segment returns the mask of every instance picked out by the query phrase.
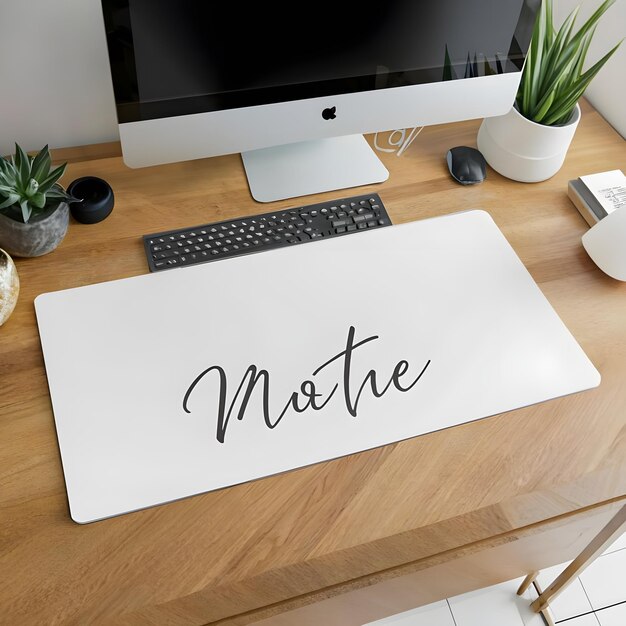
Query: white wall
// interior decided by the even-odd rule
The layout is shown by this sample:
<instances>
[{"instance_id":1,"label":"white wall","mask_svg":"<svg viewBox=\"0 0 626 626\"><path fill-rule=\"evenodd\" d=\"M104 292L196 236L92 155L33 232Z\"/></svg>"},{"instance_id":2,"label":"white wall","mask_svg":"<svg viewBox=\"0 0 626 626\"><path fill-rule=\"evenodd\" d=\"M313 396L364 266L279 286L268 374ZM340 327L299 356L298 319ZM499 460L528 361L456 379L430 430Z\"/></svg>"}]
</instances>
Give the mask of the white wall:
<instances>
[{"instance_id":1,"label":"white wall","mask_svg":"<svg viewBox=\"0 0 626 626\"><path fill-rule=\"evenodd\" d=\"M625 139L626 137L626 40L591 83L585 94L587 98ZM599 23L587 57L589 64L593 64L622 39L626 37L626 0L619 0L606 12ZM581 26L599 5L601 0L554 0L555 22L560 24L576 6L582 5L576 23Z\"/></svg>"},{"instance_id":2,"label":"white wall","mask_svg":"<svg viewBox=\"0 0 626 626\"><path fill-rule=\"evenodd\" d=\"M15 140L28 150L40 148L47 143L55 148L116 140L118 135L114 100L108 63L100 0L0 0L0 154L12 153Z\"/></svg>"},{"instance_id":3,"label":"white wall","mask_svg":"<svg viewBox=\"0 0 626 626\"><path fill-rule=\"evenodd\" d=\"M116 140L118 133L100 4L100 0L0 0L0 154L11 153L16 140L29 150L40 148L47 142L55 148ZM626 42L592 84L587 93L588 97L622 135L626 137ZM600 24L590 52L591 58L597 58L608 46L626 35L626 0L618 0ZM556 15L561 19L579 0L555 0ZM600 0L585 0L584 13L588 15Z\"/></svg>"}]
</instances>

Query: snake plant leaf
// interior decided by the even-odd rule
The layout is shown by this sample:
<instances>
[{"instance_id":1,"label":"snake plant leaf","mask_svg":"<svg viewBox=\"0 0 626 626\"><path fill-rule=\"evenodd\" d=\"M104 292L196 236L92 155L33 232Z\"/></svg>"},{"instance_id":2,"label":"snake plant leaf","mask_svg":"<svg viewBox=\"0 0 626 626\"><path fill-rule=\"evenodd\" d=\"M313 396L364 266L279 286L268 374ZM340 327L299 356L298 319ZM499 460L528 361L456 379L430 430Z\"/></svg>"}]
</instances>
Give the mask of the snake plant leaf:
<instances>
[{"instance_id":1,"label":"snake plant leaf","mask_svg":"<svg viewBox=\"0 0 626 626\"><path fill-rule=\"evenodd\" d=\"M523 115L529 116L530 115L528 104L530 100L531 81L530 76L532 71L530 68L527 75L526 69L532 66L533 61L532 56L532 49L528 51L524 68L524 72L520 89L520 97L518 97L518 106Z\"/></svg>"},{"instance_id":2,"label":"snake plant leaf","mask_svg":"<svg viewBox=\"0 0 626 626\"><path fill-rule=\"evenodd\" d=\"M622 42L621 41L583 74L579 78L570 89L569 91L563 94L560 106L555 108L546 119L546 124L553 124L572 110L576 103L588 86L591 81L618 48Z\"/></svg>"},{"instance_id":3,"label":"snake plant leaf","mask_svg":"<svg viewBox=\"0 0 626 626\"><path fill-rule=\"evenodd\" d=\"M37 193L30 199L30 203L36 207L40 209L44 209L46 202L46 194L41 193Z\"/></svg>"},{"instance_id":4,"label":"snake plant leaf","mask_svg":"<svg viewBox=\"0 0 626 626\"><path fill-rule=\"evenodd\" d=\"M46 193L47 197L52 198L63 198L67 197L68 194L61 189L57 188L58 187L53 187Z\"/></svg>"},{"instance_id":5,"label":"snake plant leaf","mask_svg":"<svg viewBox=\"0 0 626 626\"><path fill-rule=\"evenodd\" d=\"M586 22L581 27L576 34L571 37L564 46L561 55L561 59L557 64L555 68L555 72L560 73L560 69L562 65L570 62L573 55L580 47L583 39L586 35L597 23L602 15L614 4L615 0L605 0Z\"/></svg>"},{"instance_id":6,"label":"snake plant leaf","mask_svg":"<svg viewBox=\"0 0 626 626\"><path fill-rule=\"evenodd\" d=\"M65 171L67 164L64 164L59 166L50 172L48 176L39 184L39 190L43 193L47 193L50 188L61 178Z\"/></svg>"},{"instance_id":7,"label":"snake plant leaf","mask_svg":"<svg viewBox=\"0 0 626 626\"><path fill-rule=\"evenodd\" d=\"M621 42L588 70L583 72L591 41L594 37L598 21L607 10L614 4L615 0L604 0L587 21L574 34L574 27L578 11L578 7L570 13L558 30L554 29L552 0L543 0L542 6L536 21L517 98L517 108L527 118L546 125L567 123L578 99L582 96L589 83L619 46Z\"/></svg>"},{"instance_id":8,"label":"snake plant leaf","mask_svg":"<svg viewBox=\"0 0 626 626\"><path fill-rule=\"evenodd\" d=\"M572 38L569 42L569 44L576 48L580 46L582 40L592 28L596 26L599 20L606 11L614 4L616 0L605 0Z\"/></svg>"},{"instance_id":9,"label":"snake plant leaf","mask_svg":"<svg viewBox=\"0 0 626 626\"><path fill-rule=\"evenodd\" d=\"M544 118L550 109L555 99L556 94L556 90L552 90L544 99L543 103L536 113L533 114L533 120L538 123L542 123Z\"/></svg>"},{"instance_id":10,"label":"snake plant leaf","mask_svg":"<svg viewBox=\"0 0 626 626\"><path fill-rule=\"evenodd\" d=\"M53 188L47 192L46 196L50 199L62 200L68 202L77 202L81 200L75 198L67 193L61 189Z\"/></svg>"},{"instance_id":11,"label":"snake plant leaf","mask_svg":"<svg viewBox=\"0 0 626 626\"><path fill-rule=\"evenodd\" d=\"M30 179L30 161L28 157L21 147L16 143L15 166L19 175L22 185L22 191L26 191L25 190L26 181Z\"/></svg>"},{"instance_id":12,"label":"snake plant leaf","mask_svg":"<svg viewBox=\"0 0 626 626\"><path fill-rule=\"evenodd\" d=\"M0 183L8 185L14 187L16 182L15 177L15 171L10 161L0 157L1 164L0 162Z\"/></svg>"},{"instance_id":13,"label":"snake plant leaf","mask_svg":"<svg viewBox=\"0 0 626 626\"><path fill-rule=\"evenodd\" d=\"M29 220L32 213L32 209L31 209L27 200L21 200L20 203L21 210L24 223L28 223Z\"/></svg>"},{"instance_id":14,"label":"snake plant leaf","mask_svg":"<svg viewBox=\"0 0 626 626\"><path fill-rule=\"evenodd\" d=\"M9 168L9 166L8 162L5 158L1 157L0 158L0 175L2 175L6 174Z\"/></svg>"},{"instance_id":15,"label":"snake plant leaf","mask_svg":"<svg viewBox=\"0 0 626 626\"><path fill-rule=\"evenodd\" d=\"M554 45L554 53L552 57L552 62L546 67L540 89L542 93L553 90L558 82L562 82L563 78L569 71L575 59L577 51L575 48L567 48L567 41L575 20L572 21L565 30L563 39L561 40L558 35Z\"/></svg>"},{"instance_id":16,"label":"snake plant leaf","mask_svg":"<svg viewBox=\"0 0 626 626\"><path fill-rule=\"evenodd\" d=\"M33 161L31 167L31 176L39 183L43 182L43 178L48 174L51 164L51 159L48 145L46 145L36 156Z\"/></svg>"},{"instance_id":17,"label":"snake plant leaf","mask_svg":"<svg viewBox=\"0 0 626 626\"><path fill-rule=\"evenodd\" d=\"M569 66L565 66L558 75L555 75L549 87L542 92L542 96L534 109L530 111L533 119L537 121L534 117L538 111L543 109L546 100L553 98L553 94L555 94L562 83L567 80Z\"/></svg>"},{"instance_id":18,"label":"snake plant leaf","mask_svg":"<svg viewBox=\"0 0 626 626\"><path fill-rule=\"evenodd\" d=\"M13 206L18 201L20 197L19 194L14 193L10 193L1 203L0 201L0 209L2 209Z\"/></svg>"},{"instance_id":19,"label":"snake plant leaf","mask_svg":"<svg viewBox=\"0 0 626 626\"><path fill-rule=\"evenodd\" d=\"M545 64L542 73L542 78L539 89L543 91L547 88L547 82L553 75L556 64L559 60L564 45L571 34L579 9L577 6L567 17L558 32L546 56ZM545 3L551 5L551 1Z\"/></svg>"},{"instance_id":20,"label":"snake plant leaf","mask_svg":"<svg viewBox=\"0 0 626 626\"><path fill-rule=\"evenodd\" d=\"M546 34L544 44L544 51L546 52L550 49L554 42L555 38L555 30L553 22L553 8L551 2L544 2L546 9Z\"/></svg>"},{"instance_id":21,"label":"snake plant leaf","mask_svg":"<svg viewBox=\"0 0 626 626\"><path fill-rule=\"evenodd\" d=\"M542 2L539 16L535 23L534 30L531 42L532 64L529 68L528 78L530 85L528 92L528 99L525 104L530 109L534 109L537 103L536 102L538 87L541 81L542 60L544 52L544 42L546 39L546 10L547 2Z\"/></svg>"},{"instance_id":22,"label":"snake plant leaf","mask_svg":"<svg viewBox=\"0 0 626 626\"><path fill-rule=\"evenodd\" d=\"M14 192L14 187L7 185L0 185L0 194L6 195Z\"/></svg>"},{"instance_id":23,"label":"snake plant leaf","mask_svg":"<svg viewBox=\"0 0 626 626\"><path fill-rule=\"evenodd\" d=\"M591 41L595 33L596 27L595 25L594 27L588 34L583 41L582 46L579 52L577 61L573 69L572 75L577 78L581 76L582 74L584 64Z\"/></svg>"}]
</instances>

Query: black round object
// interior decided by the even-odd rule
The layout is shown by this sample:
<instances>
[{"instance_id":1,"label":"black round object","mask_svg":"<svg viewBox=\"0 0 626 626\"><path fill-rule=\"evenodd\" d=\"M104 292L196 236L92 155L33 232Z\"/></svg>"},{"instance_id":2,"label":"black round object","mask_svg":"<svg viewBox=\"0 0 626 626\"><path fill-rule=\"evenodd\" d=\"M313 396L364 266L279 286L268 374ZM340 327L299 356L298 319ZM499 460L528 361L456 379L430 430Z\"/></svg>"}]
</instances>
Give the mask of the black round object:
<instances>
[{"instance_id":1,"label":"black round object","mask_svg":"<svg viewBox=\"0 0 626 626\"><path fill-rule=\"evenodd\" d=\"M486 179L487 171L487 164L483 155L475 148L464 146L459 146L451 149L447 152L446 159L451 176L459 183L465 185L470 185L479 183Z\"/></svg>"},{"instance_id":2,"label":"black round object","mask_svg":"<svg viewBox=\"0 0 626 626\"><path fill-rule=\"evenodd\" d=\"M109 184L102 179L91 176L77 178L67 187L67 192L73 196L83 201L70 203L70 209L73 216L77 221L86 224L91 224L99 222L105 219L112 212L114 205L114 194Z\"/></svg>"}]
</instances>

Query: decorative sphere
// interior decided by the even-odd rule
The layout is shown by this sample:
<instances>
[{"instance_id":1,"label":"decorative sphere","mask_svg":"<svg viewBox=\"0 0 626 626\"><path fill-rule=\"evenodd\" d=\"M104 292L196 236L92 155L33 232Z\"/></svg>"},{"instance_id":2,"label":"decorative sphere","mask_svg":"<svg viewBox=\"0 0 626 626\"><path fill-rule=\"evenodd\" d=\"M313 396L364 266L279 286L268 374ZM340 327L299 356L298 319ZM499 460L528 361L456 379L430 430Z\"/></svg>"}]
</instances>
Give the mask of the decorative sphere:
<instances>
[{"instance_id":1,"label":"decorative sphere","mask_svg":"<svg viewBox=\"0 0 626 626\"><path fill-rule=\"evenodd\" d=\"M14 309L17 302L19 291L19 280L16 268L12 259L4 250L0 249L0 327L9 318Z\"/></svg>"}]
</instances>

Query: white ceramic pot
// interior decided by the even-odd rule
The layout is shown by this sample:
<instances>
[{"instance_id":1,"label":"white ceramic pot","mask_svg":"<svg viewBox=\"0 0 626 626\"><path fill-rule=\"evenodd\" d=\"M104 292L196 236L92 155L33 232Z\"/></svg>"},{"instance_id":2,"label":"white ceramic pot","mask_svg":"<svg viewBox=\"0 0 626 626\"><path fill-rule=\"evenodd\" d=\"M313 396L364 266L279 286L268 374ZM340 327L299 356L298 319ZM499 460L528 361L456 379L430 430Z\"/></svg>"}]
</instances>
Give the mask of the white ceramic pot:
<instances>
[{"instance_id":1,"label":"white ceramic pot","mask_svg":"<svg viewBox=\"0 0 626 626\"><path fill-rule=\"evenodd\" d=\"M522 116L514 106L506 115L484 119L479 130L477 140L478 148L492 168L507 178L522 182L538 182L548 179L558 172L563 163L581 116L580 108L577 104L570 120L567 124L559 126L545 126L529 120Z\"/></svg>"}]
</instances>

